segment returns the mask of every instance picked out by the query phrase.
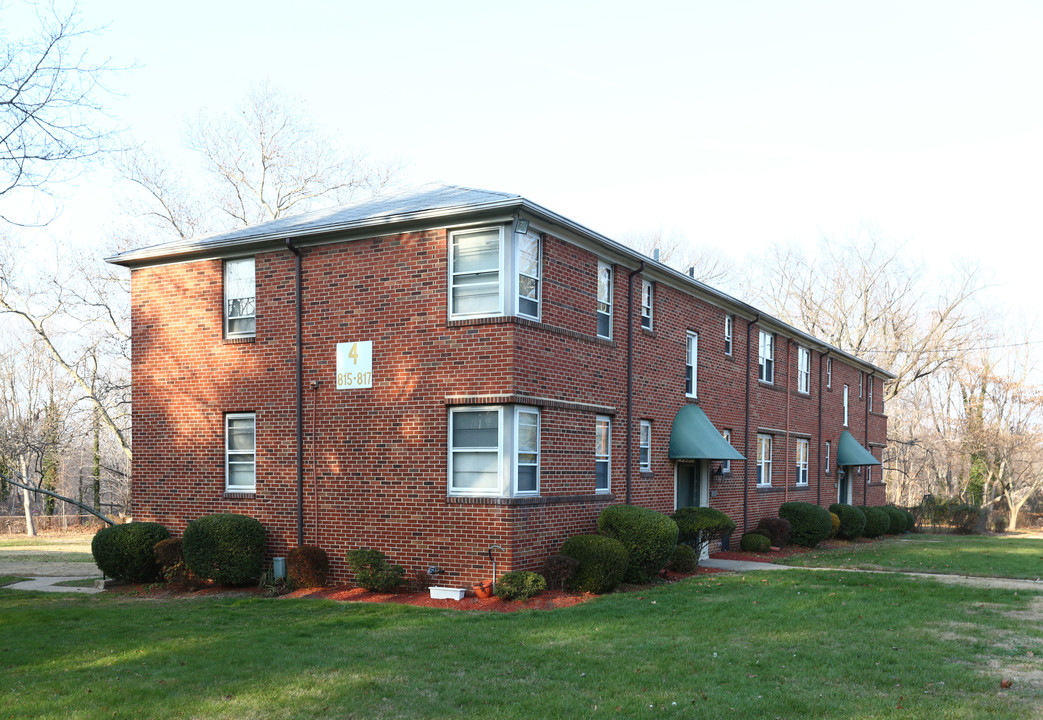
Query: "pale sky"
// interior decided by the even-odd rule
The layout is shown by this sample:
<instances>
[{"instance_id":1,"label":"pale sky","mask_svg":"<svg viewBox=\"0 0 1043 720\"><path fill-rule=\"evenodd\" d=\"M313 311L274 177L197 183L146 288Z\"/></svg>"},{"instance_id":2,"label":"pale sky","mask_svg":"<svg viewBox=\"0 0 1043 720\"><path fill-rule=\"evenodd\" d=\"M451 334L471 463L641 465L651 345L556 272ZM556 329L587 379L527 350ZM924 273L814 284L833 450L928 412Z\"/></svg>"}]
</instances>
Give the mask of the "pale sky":
<instances>
[{"instance_id":1,"label":"pale sky","mask_svg":"<svg viewBox=\"0 0 1043 720\"><path fill-rule=\"evenodd\" d=\"M80 6L85 25L107 25L92 45L119 65L138 65L113 77L112 112L136 139L174 152L180 147L184 122L202 108L229 111L254 82L267 78L305 99L319 124L341 131L351 145L408 161L408 183L439 181L520 194L610 237L663 227L740 260L775 242L811 243L823 235L843 238L868 223L885 238L902 243L911 258L946 264L955 259L979 261L1010 304L1036 305L1043 179L1043 2L879 2L566 2L367 2L195 0L161 4L124 0L86 0ZM50 231L97 239L112 216L118 186L87 178L67 200L64 216Z\"/></svg>"}]
</instances>

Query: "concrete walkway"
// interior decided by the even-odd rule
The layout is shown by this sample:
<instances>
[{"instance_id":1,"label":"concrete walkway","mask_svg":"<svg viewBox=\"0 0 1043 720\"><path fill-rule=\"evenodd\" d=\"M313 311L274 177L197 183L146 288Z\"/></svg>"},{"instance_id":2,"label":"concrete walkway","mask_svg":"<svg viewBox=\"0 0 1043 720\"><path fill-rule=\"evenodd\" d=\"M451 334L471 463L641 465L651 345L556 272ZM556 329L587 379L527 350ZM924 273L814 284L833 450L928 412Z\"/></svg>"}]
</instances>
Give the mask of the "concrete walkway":
<instances>
[{"instance_id":1,"label":"concrete walkway","mask_svg":"<svg viewBox=\"0 0 1043 720\"><path fill-rule=\"evenodd\" d=\"M34 577L22 582L7 585L3 589L12 589L51 592L94 594L102 592L98 587L80 587L58 586L56 583L72 580L98 579L97 576L81 576L79 577Z\"/></svg>"},{"instance_id":2,"label":"concrete walkway","mask_svg":"<svg viewBox=\"0 0 1043 720\"><path fill-rule=\"evenodd\" d=\"M786 570L795 569L791 566L780 565L764 562L732 560L710 558L699 560L699 567L713 568L737 572L745 572L767 570Z\"/></svg>"}]
</instances>

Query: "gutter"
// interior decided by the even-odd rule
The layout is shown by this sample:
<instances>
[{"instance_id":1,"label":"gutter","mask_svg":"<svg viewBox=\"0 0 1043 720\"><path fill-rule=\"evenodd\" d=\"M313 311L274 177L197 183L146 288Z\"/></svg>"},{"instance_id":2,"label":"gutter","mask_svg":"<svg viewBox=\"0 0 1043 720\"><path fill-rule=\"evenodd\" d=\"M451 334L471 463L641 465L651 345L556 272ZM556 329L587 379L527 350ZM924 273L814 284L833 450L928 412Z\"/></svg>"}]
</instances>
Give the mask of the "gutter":
<instances>
[{"instance_id":1,"label":"gutter","mask_svg":"<svg viewBox=\"0 0 1043 720\"><path fill-rule=\"evenodd\" d=\"M633 307L633 280L635 276L643 271L646 263L642 260L638 268L628 273L628 310L627 335L628 343L627 352L626 393L627 418L626 468L626 496L625 501L627 505L631 504L632 498L632 457L633 453L632 432L633 380L633 326L634 322Z\"/></svg>"},{"instance_id":2,"label":"gutter","mask_svg":"<svg viewBox=\"0 0 1043 720\"><path fill-rule=\"evenodd\" d=\"M303 369L302 318L302 252L295 246L290 238L285 238L286 248L295 255L295 278L296 290L295 294L296 326L296 447L297 469L296 487L297 499L297 543L299 547L304 544L304 509L303 486L304 465L303 444Z\"/></svg>"}]
</instances>

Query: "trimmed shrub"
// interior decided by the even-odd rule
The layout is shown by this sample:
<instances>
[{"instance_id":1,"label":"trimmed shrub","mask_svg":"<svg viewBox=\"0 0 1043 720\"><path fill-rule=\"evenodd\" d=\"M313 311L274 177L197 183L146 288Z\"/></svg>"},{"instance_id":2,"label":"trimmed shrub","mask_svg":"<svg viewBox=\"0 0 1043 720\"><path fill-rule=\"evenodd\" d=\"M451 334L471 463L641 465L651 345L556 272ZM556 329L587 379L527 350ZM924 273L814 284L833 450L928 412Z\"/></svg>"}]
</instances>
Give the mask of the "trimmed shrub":
<instances>
[{"instance_id":1,"label":"trimmed shrub","mask_svg":"<svg viewBox=\"0 0 1043 720\"><path fill-rule=\"evenodd\" d=\"M162 578L168 583L176 585L183 585L188 583L188 572L185 566L181 540L176 538L168 538L157 543L154 547L154 557Z\"/></svg>"},{"instance_id":2,"label":"trimmed shrub","mask_svg":"<svg viewBox=\"0 0 1043 720\"><path fill-rule=\"evenodd\" d=\"M575 558L559 554L548 557L544 562L541 573L547 582L548 586L557 589L564 590L565 584L576 572L579 564Z\"/></svg>"},{"instance_id":3,"label":"trimmed shrub","mask_svg":"<svg viewBox=\"0 0 1043 720\"><path fill-rule=\"evenodd\" d=\"M781 547L785 545L792 529L791 523L787 519L779 517L763 518L758 524L757 530L764 530L770 539L772 546Z\"/></svg>"},{"instance_id":4,"label":"trimmed shrub","mask_svg":"<svg viewBox=\"0 0 1043 720\"><path fill-rule=\"evenodd\" d=\"M982 509L972 505L963 503L958 503L950 506L949 509L950 520L954 534L975 534L979 518L983 511Z\"/></svg>"},{"instance_id":5,"label":"trimmed shrub","mask_svg":"<svg viewBox=\"0 0 1043 720\"><path fill-rule=\"evenodd\" d=\"M872 507L864 506L860 508L866 517L866 524L863 532L863 536L869 538L875 538L884 534L889 530L890 522L890 518L883 510L878 507Z\"/></svg>"},{"instance_id":6,"label":"trimmed shrub","mask_svg":"<svg viewBox=\"0 0 1043 720\"><path fill-rule=\"evenodd\" d=\"M896 507L887 505L880 508L889 516L889 534L896 535L902 534L907 530L905 514Z\"/></svg>"},{"instance_id":7,"label":"trimmed shrub","mask_svg":"<svg viewBox=\"0 0 1043 720\"><path fill-rule=\"evenodd\" d=\"M689 545L694 549L698 550L731 535L736 530L736 524L728 515L717 509L702 507L681 508L670 516L678 526L678 543Z\"/></svg>"},{"instance_id":8,"label":"trimmed shrub","mask_svg":"<svg viewBox=\"0 0 1043 720\"><path fill-rule=\"evenodd\" d=\"M599 532L603 535L617 540L623 544L628 554L628 562L624 577L627 582L646 583L667 565L677 544L678 526L672 519L663 514L650 509L631 505L619 504L607 507L600 513L597 523Z\"/></svg>"},{"instance_id":9,"label":"trimmed shrub","mask_svg":"<svg viewBox=\"0 0 1043 720\"><path fill-rule=\"evenodd\" d=\"M820 542L828 537L831 530L830 511L817 505L804 502L789 502L781 505L779 511L780 516L790 522L791 530L788 539L791 543L805 547L814 548Z\"/></svg>"},{"instance_id":10,"label":"trimmed shrub","mask_svg":"<svg viewBox=\"0 0 1043 720\"><path fill-rule=\"evenodd\" d=\"M514 571L503 574L496 583L495 595L505 601L516 600L524 600L535 596L547 589L546 579L538 573L526 571Z\"/></svg>"},{"instance_id":11,"label":"trimmed shrub","mask_svg":"<svg viewBox=\"0 0 1043 720\"><path fill-rule=\"evenodd\" d=\"M698 557L695 551L689 545L683 544L679 544L675 549L671 559L669 567L674 571L680 573L690 573L695 571L698 566Z\"/></svg>"},{"instance_id":12,"label":"trimmed shrub","mask_svg":"<svg viewBox=\"0 0 1043 720\"><path fill-rule=\"evenodd\" d=\"M912 532L918 532L916 515L908 509L899 508L906 517L906 523L907 531Z\"/></svg>"},{"instance_id":13,"label":"trimmed shrub","mask_svg":"<svg viewBox=\"0 0 1043 720\"><path fill-rule=\"evenodd\" d=\"M831 531L829 537L830 539L835 538L840 527L840 519L838 515L834 512L830 512L831 526Z\"/></svg>"},{"instance_id":14,"label":"trimmed shrub","mask_svg":"<svg viewBox=\"0 0 1043 720\"><path fill-rule=\"evenodd\" d=\"M155 581L159 576L159 569L155 557L155 547L157 543L170 537L169 531L159 523L145 522L133 522L103 528L97 532L92 540L92 554L98 567L106 576L114 579L135 582L146 582Z\"/></svg>"},{"instance_id":15,"label":"trimmed shrub","mask_svg":"<svg viewBox=\"0 0 1043 720\"><path fill-rule=\"evenodd\" d=\"M599 594L603 594L614 590L622 580L628 563L628 555L626 547L620 541L601 535L578 535L567 539L563 544L559 553L578 560L578 566L574 574L566 583L570 590Z\"/></svg>"},{"instance_id":16,"label":"trimmed shrub","mask_svg":"<svg viewBox=\"0 0 1043 720\"><path fill-rule=\"evenodd\" d=\"M771 546L771 540L765 535L755 532L750 532L742 535L740 542L740 549L747 552L757 552L761 553L769 551Z\"/></svg>"},{"instance_id":17,"label":"trimmed shrub","mask_svg":"<svg viewBox=\"0 0 1043 720\"><path fill-rule=\"evenodd\" d=\"M329 562L327 554L322 548L316 546L302 545L289 550L286 559L287 580L293 588L323 587L327 584L329 572Z\"/></svg>"},{"instance_id":18,"label":"trimmed shrub","mask_svg":"<svg viewBox=\"0 0 1043 720\"><path fill-rule=\"evenodd\" d=\"M864 512L857 507L847 504L834 504L829 507L829 510L837 515L840 519L841 526L836 536L846 540L853 540L863 535L866 524L866 516Z\"/></svg>"},{"instance_id":19,"label":"trimmed shrub","mask_svg":"<svg viewBox=\"0 0 1043 720\"><path fill-rule=\"evenodd\" d=\"M266 540L265 528L256 519L239 514L219 513L198 518L187 525L182 541L185 563L189 571L201 578L205 578L220 584L233 586L242 585L257 581L264 572L264 555Z\"/></svg>"},{"instance_id":20,"label":"trimmed shrub","mask_svg":"<svg viewBox=\"0 0 1043 720\"><path fill-rule=\"evenodd\" d=\"M346 559L348 564L355 576L358 585L369 591L386 593L396 589L403 581L405 571L401 565L389 564L384 553L378 550L362 548L347 552Z\"/></svg>"}]
</instances>

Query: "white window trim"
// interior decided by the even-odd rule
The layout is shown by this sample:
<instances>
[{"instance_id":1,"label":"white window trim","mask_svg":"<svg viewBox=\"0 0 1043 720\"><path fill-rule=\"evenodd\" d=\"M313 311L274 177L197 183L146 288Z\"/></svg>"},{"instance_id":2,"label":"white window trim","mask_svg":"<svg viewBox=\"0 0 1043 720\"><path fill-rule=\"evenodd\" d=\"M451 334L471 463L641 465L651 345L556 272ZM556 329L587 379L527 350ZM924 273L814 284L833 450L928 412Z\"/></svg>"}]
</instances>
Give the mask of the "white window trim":
<instances>
[{"instance_id":1,"label":"white window trim","mask_svg":"<svg viewBox=\"0 0 1043 720\"><path fill-rule=\"evenodd\" d=\"M758 377L759 381L774 385L774 334L761 330L759 337L758 370Z\"/></svg>"},{"instance_id":2,"label":"white window trim","mask_svg":"<svg viewBox=\"0 0 1043 720\"><path fill-rule=\"evenodd\" d=\"M542 264L544 244L542 234L530 229L528 233L535 236L537 244L537 275L533 276L521 271L520 242L517 236L522 234L517 232L513 242L514 252L514 263L517 270L515 281L515 296L516 312L518 316L540 321L542 314L542 292L543 288L542 273ZM520 276L528 277L535 280L537 291L535 300L537 307L535 316L521 311L522 303ZM531 298L523 298L527 301Z\"/></svg>"},{"instance_id":3,"label":"white window trim","mask_svg":"<svg viewBox=\"0 0 1043 720\"><path fill-rule=\"evenodd\" d=\"M651 421L641 419L639 433L639 467L642 472L651 472L651 461L652 425ZM646 461L641 460L642 451L645 451Z\"/></svg>"},{"instance_id":4,"label":"white window trim","mask_svg":"<svg viewBox=\"0 0 1043 720\"><path fill-rule=\"evenodd\" d=\"M798 392L805 394L810 394L810 376L811 354L810 349L798 345Z\"/></svg>"},{"instance_id":5,"label":"white window trim","mask_svg":"<svg viewBox=\"0 0 1043 720\"><path fill-rule=\"evenodd\" d=\"M827 389L831 389L832 385L832 358L827 356L826 361L826 385Z\"/></svg>"},{"instance_id":6,"label":"white window trim","mask_svg":"<svg viewBox=\"0 0 1043 720\"><path fill-rule=\"evenodd\" d=\"M256 257L249 257L231 258L223 260L222 269L223 302L222 307L222 318L225 338L241 338L256 337ZM249 318L254 320L254 327L252 331L244 332L234 332L229 329L232 318L229 315L228 303L230 299L240 299L228 297L228 271L229 265L250 261L254 276L254 294L253 298L254 308L254 315L240 315L233 319L245 319Z\"/></svg>"},{"instance_id":7,"label":"white window trim","mask_svg":"<svg viewBox=\"0 0 1043 720\"><path fill-rule=\"evenodd\" d=\"M256 492L257 465L257 432L256 413L228 413L224 415L225 435L225 488L227 492ZM251 486L241 485L233 485L229 484L230 476L230 467L231 463L230 456L233 452L230 446L230 421L234 419L244 419L249 417L253 422L253 431L254 443L252 453L254 460L250 463L253 467L254 482ZM246 454L242 451L238 451L234 454Z\"/></svg>"},{"instance_id":8,"label":"white window trim","mask_svg":"<svg viewBox=\"0 0 1043 720\"><path fill-rule=\"evenodd\" d=\"M734 317L731 315L725 315L725 356L732 356L733 352L733 337Z\"/></svg>"},{"instance_id":9,"label":"white window trim","mask_svg":"<svg viewBox=\"0 0 1043 720\"><path fill-rule=\"evenodd\" d=\"M809 460L810 442L806 439L797 439L796 443L798 449L796 455L796 485L803 487L808 485L809 481ZM803 460L800 458L803 454Z\"/></svg>"},{"instance_id":10,"label":"white window trim","mask_svg":"<svg viewBox=\"0 0 1043 720\"><path fill-rule=\"evenodd\" d=\"M846 383L843 387L843 427L849 427L849 387Z\"/></svg>"},{"instance_id":11,"label":"white window trim","mask_svg":"<svg viewBox=\"0 0 1043 720\"><path fill-rule=\"evenodd\" d=\"M448 261L449 283L448 304L447 308L450 320L486 317L504 316L504 283L505 235L503 226L490 226L451 231L449 235L448 250ZM499 232L499 246L497 275L498 293L498 309L494 312L453 313L453 300L456 287L455 278L453 251L454 240L458 236L488 232L494 230Z\"/></svg>"},{"instance_id":12,"label":"white window trim","mask_svg":"<svg viewBox=\"0 0 1043 720\"><path fill-rule=\"evenodd\" d=\"M600 306L603 301L607 306L608 328L607 334L602 335L596 327L597 336L606 339L611 339L613 335L613 314L614 276L613 265L599 259L596 283L596 292L595 315L596 319L600 314L606 314L601 311ZM608 269L609 277L607 298L606 302L601 300L600 289L600 280L602 273Z\"/></svg>"},{"instance_id":13,"label":"white window trim","mask_svg":"<svg viewBox=\"0 0 1043 720\"><path fill-rule=\"evenodd\" d=\"M611 493L612 480L611 471L611 459L612 453L611 438L612 434L611 417L599 415L595 417L595 468L599 462L603 462L607 464L607 469L606 476L607 488L596 488L596 472L595 475L595 494L607 494ZM607 454L601 456L597 455L597 426L603 422L607 425L606 448Z\"/></svg>"},{"instance_id":14,"label":"white window trim","mask_svg":"<svg viewBox=\"0 0 1043 720\"><path fill-rule=\"evenodd\" d=\"M686 376L688 370L691 369L691 388L687 388L687 376L686 383L685 393L688 398L698 398L698 333L689 330L686 334Z\"/></svg>"},{"instance_id":15,"label":"white window trim","mask_svg":"<svg viewBox=\"0 0 1043 720\"><path fill-rule=\"evenodd\" d=\"M642 279L642 286L641 326L649 331L653 330L653 315L654 293L654 286L652 282Z\"/></svg>"},{"instance_id":16,"label":"white window trim","mask_svg":"<svg viewBox=\"0 0 1043 720\"><path fill-rule=\"evenodd\" d=\"M873 393L874 379L871 375L868 378L868 390L867 394L868 398L868 407L870 412L874 411L873 410Z\"/></svg>"},{"instance_id":17,"label":"white window trim","mask_svg":"<svg viewBox=\"0 0 1043 720\"><path fill-rule=\"evenodd\" d=\"M773 440L772 435L758 434L757 439L758 444L757 455L757 466L760 471L760 479L757 483L757 487L770 487L772 483L772 466ZM762 461L761 456L762 443L766 443L767 449L767 459Z\"/></svg>"},{"instance_id":18,"label":"white window trim","mask_svg":"<svg viewBox=\"0 0 1043 720\"><path fill-rule=\"evenodd\" d=\"M861 370L859 373L859 399L862 399L864 397L863 392L864 379L865 375Z\"/></svg>"},{"instance_id":19,"label":"white window trim","mask_svg":"<svg viewBox=\"0 0 1043 720\"><path fill-rule=\"evenodd\" d=\"M514 496L540 496L540 474L542 455L541 450L542 414L538 408L526 406L514 406L514 434L512 490ZM536 432L536 478L535 491L523 491L518 489L519 472L520 438L519 440L520 426L519 416L522 413L535 414L537 419Z\"/></svg>"},{"instance_id":20,"label":"white window trim","mask_svg":"<svg viewBox=\"0 0 1043 720\"><path fill-rule=\"evenodd\" d=\"M824 474L828 476L830 472L830 468L831 442L826 440L825 446L824 471L823 469Z\"/></svg>"},{"instance_id":21,"label":"white window trim","mask_svg":"<svg viewBox=\"0 0 1043 720\"><path fill-rule=\"evenodd\" d=\"M731 474L730 460L721 460L721 472L724 474ZM722 429L722 436L729 445L731 444L732 431L729 429Z\"/></svg>"},{"instance_id":22,"label":"white window trim","mask_svg":"<svg viewBox=\"0 0 1043 720\"><path fill-rule=\"evenodd\" d=\"M449 494L453 496L487 496L494 497L503 495L503 454L504 450L503 436L503 406L468 406L466 407L451 407L448 417L448 476L447 480ZM456 453L477 452L489 452L491 448L487 447L454 448L453 441L453 416L457 413L480 412L492 412L497 412L498 429L497 450L497 487L490 489L455 488L453 484L454 470L453 466Z\"/></svg>"}]
</instances>

